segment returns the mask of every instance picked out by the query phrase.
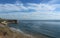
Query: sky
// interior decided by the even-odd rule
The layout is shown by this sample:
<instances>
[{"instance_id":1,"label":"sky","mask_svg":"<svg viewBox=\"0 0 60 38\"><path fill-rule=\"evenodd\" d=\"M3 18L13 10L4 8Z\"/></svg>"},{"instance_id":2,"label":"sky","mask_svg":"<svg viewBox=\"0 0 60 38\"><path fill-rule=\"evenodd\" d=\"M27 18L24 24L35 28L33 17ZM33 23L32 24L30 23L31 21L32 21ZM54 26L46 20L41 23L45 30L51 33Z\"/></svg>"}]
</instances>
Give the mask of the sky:
<instances>
[{"instance_id":1,"label":"sky","mask_svg":"<svg viewBox=\"0 0 60 38\"><path fill-rule=\"evenodd\" d=\"M26 20L60 20L60 0L0 0L0 17L2 18L9 19L13 19Z\"/></svg>"}]
</instances>

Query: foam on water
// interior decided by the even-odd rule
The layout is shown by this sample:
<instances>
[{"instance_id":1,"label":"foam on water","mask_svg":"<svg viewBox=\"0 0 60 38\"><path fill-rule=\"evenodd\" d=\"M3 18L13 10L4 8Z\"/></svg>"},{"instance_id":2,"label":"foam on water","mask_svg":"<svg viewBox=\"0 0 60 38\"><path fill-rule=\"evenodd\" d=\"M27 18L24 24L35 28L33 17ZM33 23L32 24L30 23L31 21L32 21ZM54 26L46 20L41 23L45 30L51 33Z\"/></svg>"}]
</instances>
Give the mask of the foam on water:
<instances>
[{"instance_id":1,"label":"foam on water","mask_svg":"<svg viewBox=\"0 0 60 38\"><path fill-rule=\"evenodd\" d=\"M14 32L19 32L26 36L28 36L32 38L35 38L33 36L25 33L19 29L18 29L11 27L9 28Z\"/></svg>"},{"instance_id":2,"label":"foam on water","mask_svg":"<svg viewBox=\"0 0 60 38\"><path fill-rule=\"evenodd\" d=\"M26 33L28 36L30 33L35 34L40 34L40 33L50 36L52 35L54 38L56 35L57 38L60 37L59 34L60 36L60 22L50 21L33 21L29 20L31 21L19 21L18 26L14 24L10 24L10 27L14 27L13 30L16 30L24 34ZM14 29L17 28L19 29Z\"/></svg>"},{"instance_id":3,"label":"foam on water","mask_svg":"<svg viewBox=\"0 0 60 38\"><path fill-rule=\"evenodd\" d=\"M23 32L19 29L18 29L11 27L10 28L11 30L15 32L15 31L23 33L25 32Z\"/></svg>"}]
</instances>

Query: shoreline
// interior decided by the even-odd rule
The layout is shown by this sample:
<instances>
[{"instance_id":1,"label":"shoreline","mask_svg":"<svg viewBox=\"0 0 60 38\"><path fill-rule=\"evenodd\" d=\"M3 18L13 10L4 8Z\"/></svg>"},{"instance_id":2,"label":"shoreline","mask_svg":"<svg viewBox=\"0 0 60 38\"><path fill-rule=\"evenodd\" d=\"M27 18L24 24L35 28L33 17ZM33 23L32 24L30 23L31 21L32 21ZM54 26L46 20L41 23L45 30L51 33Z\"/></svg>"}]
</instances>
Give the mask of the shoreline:
<instances>
[{"instance_id":1,"label":"shoreline","mask_svg":"<svg viewBox=\"0 0 60 38\"><path fill-rule=\"evenodd\" d=\"M39 35L37 35L27 34L23 32L19 29L18 29L11 27L6 26L2 24L0 24L0 28L1 26L0 30L1 31L1 30L4 31L0 32L1 33L2 33L2 35L3 37L10 38L49 38L47 37L46 36L41 34ZM7 35L5 37L3 34L3 32L5 32L6 32Z\"/></svg>"},{"instance_id":2,"label":"shoreline","mask_svg":"<svg viewBox=\"0 0 60 38\"><path fill-rule=\"evenodd\" d=\"M26 34L19 30L14 28L11 28L2 24L0 24L0 37L2 38L6 38L4 37L9 38L26 38L24 37L29 38L35 38L31 35ZM5 32L5 37L4 35ZM1 33L2 33L2 34L1 35Z\"/></svg>"}]
</instances>

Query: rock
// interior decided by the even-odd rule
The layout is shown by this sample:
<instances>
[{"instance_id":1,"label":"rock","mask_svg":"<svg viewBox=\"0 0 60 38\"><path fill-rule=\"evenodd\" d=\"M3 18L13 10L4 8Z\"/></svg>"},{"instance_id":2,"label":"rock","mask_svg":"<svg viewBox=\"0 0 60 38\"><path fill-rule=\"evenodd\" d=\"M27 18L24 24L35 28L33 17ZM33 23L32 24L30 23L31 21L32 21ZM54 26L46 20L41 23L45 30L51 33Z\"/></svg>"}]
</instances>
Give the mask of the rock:
<instances>
[{"instance_id":1,"label":"rock","mask_svg":"<svg viewBox=\"0 0 60 38\"><path fill-rule=\"evenodd\" d=\"M0 38L32 38L30 35L28 36L20 32L16 31L14 33L14 29L13 31L7 26L0 24Z\"/></svg>"}]
</instances>

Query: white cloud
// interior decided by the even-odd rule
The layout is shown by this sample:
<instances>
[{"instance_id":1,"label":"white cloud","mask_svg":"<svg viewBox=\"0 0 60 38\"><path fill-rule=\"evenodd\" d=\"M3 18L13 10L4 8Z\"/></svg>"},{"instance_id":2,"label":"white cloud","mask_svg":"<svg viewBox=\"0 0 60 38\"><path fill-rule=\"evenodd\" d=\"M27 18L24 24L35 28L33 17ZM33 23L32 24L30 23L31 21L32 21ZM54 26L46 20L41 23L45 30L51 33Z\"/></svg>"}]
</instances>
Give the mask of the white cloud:
<instances>
[{"instance_id":1,"label":"white cloud","mask_svg":"<svg viewBox=\"0 0 60 38\"><path fill-rule=\"evenodd\" d=\"M52 0L47 3L54 4L60 4L60 0Z\"/></svg>"},{"instance_id":2,"label":"white cloud","mask_svg":"<svg viewBox=\"0 0 60 38\"><path fill-rule=\"evenodd\" d=\"M26 9L22 4L18 5L14 4L0 4L0 12L4 12L2 11L6 12L15 11L20 11L24 9L25 11Z\"/></svg>"},{"instance_id":3,"label":"white cloud","mask_svg":"<svg viewBox=\"0 0 60 38\"><path fill-rule=\"evenodd\" d=\"M29 9L33 9L37 11L51 11L55 10L55 9L54 5L44 4L29 4L31 5L27 8Z\"/></svg>"},{"instance_id":4,"label":"white cloud","mask_svg":"<svg viewBox=\"0 0 60 38\"><path fill-rule=\"evenodd\" d=\"M42 20L55 19L60 19L59 16L60 18L60 13L56 11L54 11L58 8L60 8L60 4L51 4L53 5L49 4L36 4L28 3L28 6L27 7L25 6L21 3L22 4L0 4L0 12L4 12L2 11L6 12L5 11L11 12L9 11L16 11L27 10L28 11L30 9L35 10L35 12L31 12L25 13L27 12L20 12L10 13L6 14L8 13L0 14L1 19L2 18L11 19L16 19L25 20L23 19L28 20Z\"/></svg>"},{"instance_id":5,"label":"white cloud","mask_svg":"<svg viewBox=\"0 0 60 38\"><path fill-rule=\"evenodd\" d=\"M5 11L3 12L9 11L7 12L14 11L20 11L24 10L22 11L26 10L29 11L27 10L32 9L36 11L51 11L55 10L55 9L54 5L44 4L36 4L28 3L28 6L26 8L22 3L20 4L0 4L0 12L1 12Z\"/></svg>"}]
</instances>

